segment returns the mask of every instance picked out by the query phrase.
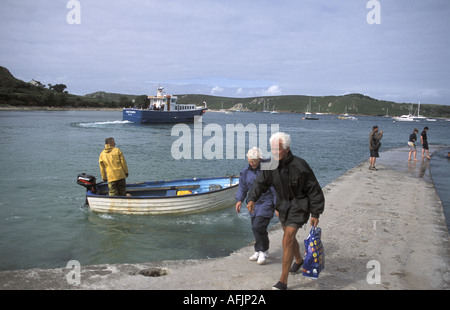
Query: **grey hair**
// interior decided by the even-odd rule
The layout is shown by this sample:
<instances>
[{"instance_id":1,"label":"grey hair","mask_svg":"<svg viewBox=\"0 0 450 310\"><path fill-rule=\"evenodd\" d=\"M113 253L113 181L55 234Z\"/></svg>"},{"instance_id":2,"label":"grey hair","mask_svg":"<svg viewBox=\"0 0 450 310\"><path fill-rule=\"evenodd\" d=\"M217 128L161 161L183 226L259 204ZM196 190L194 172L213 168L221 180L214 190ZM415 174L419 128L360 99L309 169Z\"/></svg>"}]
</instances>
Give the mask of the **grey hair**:
<instances>
[{"instance_id":1,"label":"grey hair","mask_svg":"<svg viewBox=\"0 0 450 310\"><path fill-rule=\"evenodd\" d=\"M263 159L261 150L257 147L254 147L247 152L247 157L250 159Z\"/></svg>"},{"instance_id":2,"label":"grey hair","mask_svg":"<svg viewBox=\"0 0 450 310\"><path fill-rule=\"evenodd\" d=\"M289 134L282 132L278 132L274 134L273 134L269 140L270 141L270 145L272 145L272 142L277 140L281 142L282 148L285 149L290 148L291 141L290 136Z\"/></svg>"}]
</instances>

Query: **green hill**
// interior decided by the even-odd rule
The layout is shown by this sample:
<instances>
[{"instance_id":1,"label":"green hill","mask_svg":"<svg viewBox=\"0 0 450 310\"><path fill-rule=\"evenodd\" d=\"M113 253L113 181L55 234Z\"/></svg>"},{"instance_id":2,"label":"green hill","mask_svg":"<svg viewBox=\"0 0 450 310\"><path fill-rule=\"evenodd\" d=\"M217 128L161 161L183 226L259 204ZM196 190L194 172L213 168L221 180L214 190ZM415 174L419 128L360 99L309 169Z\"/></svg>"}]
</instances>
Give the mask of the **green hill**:
<instances>
[{"instance_id":1,"label":"green hill","mask_svg":"<svg viewBox=\"0 0 450 310\"><path fill-rule=\"evenodd\" d=\"M318 112L336 114L343 114L346 110L348 114L363 115L378 115L380 116L388 114L392 116L397 116L409 113L413 106L413 111L417 108L417 104L405 103L397 103L390 101L379 100L360 94L349 94L340 96L310 96L296 95L274 96L246 98L239 98L219 97L204 95L178 95L179 102L200 104L204 101L208 103L208 108L217 109L223 108L228 109L235 107L239 104L240 109L247 109L253 111L271 110L275 109L281 112L295 112L302 113L306 112L309 104L311 103L311 112L314 113ZM420 109L420 114L430 117L450 117L450 106L440 105L421 104Z\"/></svg>"},{"instance_id":2,"label":"green hill","mask_svg":"<svg viewBox=\"0 0 450 310\"><path fill-rule=\"evenodd\" d=\"M318 112L336 114L348 113L358 115L386 115L397 116L410 113L412 107L417 108L417 104L405 103L397 103L390 101L378 100L362 94L355 93L338 96L314 96L292 95L243 98L219 97L215 96L194 94L185 94L177 95L180 103L191 103L202 106L205 101L210 109L229 109L231 108L251 111L274 110L285 112L303 113L307 111L307 107L310 103L312 113ZM0 66L0 106L8 106L17 107L21 106L36 107L95 108L119 108L135 104L139 107L147 102L146 95L133 95L110 93L100 91L82 96L72 95L63 90L67 87L63 84L51 85L47 88L39 82L35 85L19 80L12 75L7 68ZM440 105L420 104L420 114L429 117L450 117L450 105Z\"/></svg>"},{"instance_id":3,"label":"green hill","mask_svg":"<svg viewBox=\"0 0 450 310\"><path fill-rule=\"evenodd\" d=\"M15 107L60 107L71 108L90 107L94 108L115 107L121 107L119 102L73 95L66 92L63 90L67 87L62 84L53 85L47 88L39 82L35 85L17 79L4 67L0 67L0 106Z\"/></svg>"}]
</instances>

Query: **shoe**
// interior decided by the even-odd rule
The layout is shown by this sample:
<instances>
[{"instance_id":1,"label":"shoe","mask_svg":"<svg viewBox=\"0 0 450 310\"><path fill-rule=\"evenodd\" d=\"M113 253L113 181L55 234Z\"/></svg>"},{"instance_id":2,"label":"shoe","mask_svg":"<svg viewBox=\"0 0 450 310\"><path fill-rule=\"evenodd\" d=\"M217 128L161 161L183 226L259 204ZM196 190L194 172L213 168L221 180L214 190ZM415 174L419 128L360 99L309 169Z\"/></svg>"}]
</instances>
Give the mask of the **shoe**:
<instances>
[{"instance_id":1,"label":"shoe","mask_svg":"<svg viewBox=\"0 0 450 310\"><path fill-rule=\"evenodd\" d=\"M264 251L260 251L259 254L258 258L257 263L261 265L266 263L266 259L268 256L268 251L262 252Z\"/></svg>"},{"instance_id":2,"label":"shoe","mask_svg":"<svg viewBox=\"0 0 450 310\"><path fill-rule=\"evenodd\" d=\"M369 170L373 170L373 167L371 166L369 166Z\"/></svg>"},{"instance_id":3,"label":"shoe","mask_svg":"<svg viewBox=\"0 0 450 310\"><path fill-rule=\"evenodd\" d=\"M294 262L289 271L291 273L297 273L300 269L303 264L303 260L300 264L297 264L294 260Z\"/></svg>"},{"instance_id":4,"label":"shoe","mask_svg":"<svg viewBox=\"0 0 450 310\"><path fill-rule=\"evenodd\" d=\"M274 290L285 290L287 289L287 285L285 283L278 281L280 282L278 282L271 288Z\"/></svg>"},{"instance_id":5,"label":"shoe","mask_svg":"<svg viewBox=\"0 0 450 310\"><path fill-rule=\"evenodd\" d=\"M375 171L379 171L378 170L375 166L369 166L369 170Z\"/></svg>"},{"instance_id":6,"label":"shoe","mask_svg":"<svg viewBox=\"0 0 450 310\"><path fill-rule=\"evenodd\" d=\"M252 256L249 257L249 260L252 261L257 261L259 256L260 255L258 254L262 252L255 252Z\"/></svg>"}]
</instances>

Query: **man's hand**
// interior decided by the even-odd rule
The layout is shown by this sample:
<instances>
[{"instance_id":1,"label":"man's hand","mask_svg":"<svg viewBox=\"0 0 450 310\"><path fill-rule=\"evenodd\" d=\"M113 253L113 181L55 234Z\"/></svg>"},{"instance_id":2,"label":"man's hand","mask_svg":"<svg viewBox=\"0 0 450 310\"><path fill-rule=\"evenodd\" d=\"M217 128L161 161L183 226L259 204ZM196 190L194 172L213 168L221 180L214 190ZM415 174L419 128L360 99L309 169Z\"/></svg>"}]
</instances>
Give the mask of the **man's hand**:
<instances>
[{"instance_id":1,"label":"man's hand","mask_svg":"<svg viewBox=\"0 0 450 310\"><path fill-rule=\"evenodd\" d=\"M236 203L235 209L236 208L237 213L240 213L240 211L242 203L243 202L239 201Z\"/></svg>"},{"instance_id":2,"label":"man's hand","mask_svg":"<svg viewBox=\"0 0 450 310\"><path fill-rule=\"evenodd\" d=\"M247 204L247 208L250 213L253 213L254 211L255 203L253 201L249 201Z\"/></svg>"},{"instance_id":3,"label":"man's hand","mask_svg":"<svg viewBox=\"0 0 450 310\"><path fill-rule=\"evenodd\" d=\"M319 223L319 219L317 218L311 217L310 222L311 226L317 227L318 223Z\"/></svg>"}]
</instances>

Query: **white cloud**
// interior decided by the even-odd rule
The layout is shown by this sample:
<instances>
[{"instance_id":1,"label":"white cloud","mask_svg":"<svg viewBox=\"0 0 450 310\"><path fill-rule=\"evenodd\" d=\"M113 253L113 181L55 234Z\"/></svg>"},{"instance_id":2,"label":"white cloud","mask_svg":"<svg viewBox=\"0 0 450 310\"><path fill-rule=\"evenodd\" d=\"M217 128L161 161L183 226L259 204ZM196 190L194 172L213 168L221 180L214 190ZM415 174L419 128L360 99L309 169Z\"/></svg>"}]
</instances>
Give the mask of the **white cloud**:
<instances>
[{"instance_id":1,"label":"white cloud","mask_svg":"<svg viewBox=\"0 0 450 310\"><path fill-rule=\"evenodd\" d=\"M280 95L282 94L282 92L281 88L277 85L273 85L271 86L266 90L265 91L266 94L271 96Z\"/></svg>"},{"instance_id":2,"label":"white cloud","mask_svg":"<svg viewBox=\"0 0 450 310\"><path fill-rule=\"evenodd\" d=\"M223 93L224 89L224 88L218 86L214 86L216 87L213 87L211 91L211 95L217 95L221 93Z\"/></svg>"}]
</instances>

